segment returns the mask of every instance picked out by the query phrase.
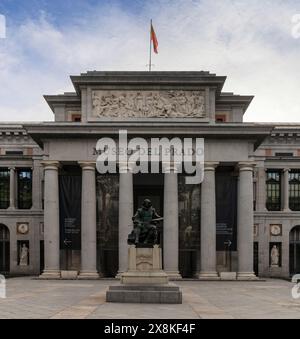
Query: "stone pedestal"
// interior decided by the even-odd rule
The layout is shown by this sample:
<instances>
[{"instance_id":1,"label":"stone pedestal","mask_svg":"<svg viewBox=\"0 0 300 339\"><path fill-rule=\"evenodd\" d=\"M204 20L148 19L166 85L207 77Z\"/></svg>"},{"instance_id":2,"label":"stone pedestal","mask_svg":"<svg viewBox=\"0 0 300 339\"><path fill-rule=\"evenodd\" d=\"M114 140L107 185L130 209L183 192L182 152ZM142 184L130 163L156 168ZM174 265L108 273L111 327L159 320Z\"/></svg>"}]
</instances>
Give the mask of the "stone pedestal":
<instances>
[{"instance_id":1,"label":"stone pedestal","mask_svg":"<svg viewBox=\"0 0 300 339\"><path fill-rule=\"evenodd\" d=\"M120 274L121 284L116 286L110 286L106 294L106 301L109 302L134 303L166 303L175 304L182 303L182 294L178 287L169 283L169 277L162 269L162 258L161 249L157 244L152 247L137 247L134 245L130 245L128 251L128 271Z\"/></svg>"},{"instance_id":2,"label":"stone pedestal","mask_svg":"<svg viewBox=\"0 0 300 339\"><path fill-rule=\"evenodd\" d=\"M278 266L280 265L271 265L269 269L269 273L270 277L275 278L281 278L282 276L282 271L281 267Z\"/></svg>"},{"instance_id":3,"label":"stone pedestal","mask_svg":"<svg viewBox=\"0 0 300 339\"><path fill-rule=\"evenodd\" d=\"M161 253L161 248L158 247L158 245L154 245L154 247L137 247L134 245L129 246L128 259L128 271L120 274L121 284L168 284L169 279L167 274L162 270Z\"/></svg>"}]
</instances>

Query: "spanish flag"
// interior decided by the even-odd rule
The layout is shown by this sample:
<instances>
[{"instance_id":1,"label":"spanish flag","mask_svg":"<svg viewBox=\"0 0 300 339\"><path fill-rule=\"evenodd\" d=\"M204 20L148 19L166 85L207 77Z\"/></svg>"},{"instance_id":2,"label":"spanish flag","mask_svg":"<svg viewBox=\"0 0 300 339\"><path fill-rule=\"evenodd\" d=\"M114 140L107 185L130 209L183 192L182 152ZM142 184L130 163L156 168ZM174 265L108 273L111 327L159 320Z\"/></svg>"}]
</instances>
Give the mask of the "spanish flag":
<instances>
[{"instance_id":1,"label":"spanish flag","mask_svg":"<svg viewBox=\"0 0 300 339\"><path fill-rule=\"evenodd\" d=\"M153 49L156 54L158 54L158 42L154 29L152 23L152 19L151 22L151 33L150 31L151 36L151 40L153 44Z\"/></svg>"}]
</instances>

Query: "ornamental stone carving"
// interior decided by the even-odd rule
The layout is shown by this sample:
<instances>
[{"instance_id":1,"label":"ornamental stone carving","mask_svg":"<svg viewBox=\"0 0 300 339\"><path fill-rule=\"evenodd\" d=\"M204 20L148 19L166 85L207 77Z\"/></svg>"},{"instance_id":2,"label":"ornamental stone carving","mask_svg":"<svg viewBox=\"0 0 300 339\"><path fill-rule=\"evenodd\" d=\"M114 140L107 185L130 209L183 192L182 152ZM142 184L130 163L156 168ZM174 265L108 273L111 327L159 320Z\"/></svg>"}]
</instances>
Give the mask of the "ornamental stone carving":
<instances>
[{"instance_id":1,"label":"ornamental stone carving","mask_svg":"<svg viewBox=\"0 0 300 339\"><path fill-rule=\"evenodd\" d=\"M205 99L203 91L184 91L180 90L158 91L99 91L92 91L92 101L93 117L106 117L125 118L136 117L141 118L145 117L152 118L178 118L182 117L193 118L205 118Z\"/></svg>"}]
</instances>

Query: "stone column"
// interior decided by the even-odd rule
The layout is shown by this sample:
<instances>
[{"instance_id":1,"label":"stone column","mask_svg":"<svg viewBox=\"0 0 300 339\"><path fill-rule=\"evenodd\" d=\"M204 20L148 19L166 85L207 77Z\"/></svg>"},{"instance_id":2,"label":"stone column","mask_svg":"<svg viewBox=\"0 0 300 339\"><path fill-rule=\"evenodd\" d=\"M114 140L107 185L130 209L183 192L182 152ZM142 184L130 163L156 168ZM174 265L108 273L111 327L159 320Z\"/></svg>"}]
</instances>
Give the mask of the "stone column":
<instances>
[{"instance_id":1,"label":"stone column","mask_svg":"<svg viewBox=\"0 0 300 339\"><path fill-rule=\"evenodd\" d=\"M59 242L60 238L59 233L59 199L58 176L59 162L55 161L45 161L41 163L44 165L44 183L45 187L44 190L45 194L44 199L45 204L44 211L44 231L45 265L43 273L40 277L43 278L60 278L60 249Z\"/></svg>"},{"instance_id":2,"label":"stone column","mask_svg":"<svg viewBox=\"0 0 300 339\"><path fill-rule=\"evenodd\" d=\"M132 172L131 167L126 164L119 163L119 268L117 278L122 273L128 271L128 246L127 241L128 235L132 230L132 217L134 212L133 209L133 176Z\"/></svg>"},{"instance_id":3,"label":"stone column","mask_svg":"<svg viewBox=\"0 0 300 339\"><path fill-rule=\"evenodd\" d=\"M82 169L82 186L81 231L81 269L78 278L81 279L96 279L100 277L97 271L97 249L96 244L97 244L96 221L96 184L95 163L89 162L79 162Z\"/></svg>"},{"instance_id":4,"label":"stone column","mask_svg":"<svg viewBox=\"0 0 300 339\"><path fill-rule=\"evenodd\" d=\"M15 196L16 190L16 181L15 168L13 167L11 167L9 168L10 172L10 188L9 205L9 209L15 209L16 207L16 200Z\"/></svg>"},{"instance_id":5,"label":"stone column","mask_svg":"<svg viewBox=\"0 0 300 339\"><path fill-rule=\"evenodd\" d=\"M239 163L239 173L238 194L237 229L238 260L238 269L237 278L240 280L250 280L257 279L253 271L253 229L254 225L253 212L253 170L254 164L249 162Z\"/></svg>"},{"instance_id":6,"label":"stone column","mask_svg":"<svg viewBox=\"0 0 300 339\"><path fill-rule=\"evenodd\" d=\"M266 169L263 167L259 167L257 171L257 184L256 188L257 192L257 202L256 210L260 212L268 210L266 208Z\"/></svg>"},{"instance_id":7,"label":"stone column","mask_svg":"<svg viewBox=\"0 0 300 339\"><path fill-rule=\"evenodd\" d=\"M201 256L200 260L201 266L199 276L198 274L199 279L208 280L214 280L219 279L216 269L216 209L215 186L215 169L219 163L216 162L207 162L204 166L204 179L201 186L201 241L200 250Z\"/></svg>"},{"instance_id":8,"label":"stone column","mask_svg":"<svg viewBox=\"0 0 300 339\"><path fill-rule=\"evenodd\" d=\"M164 270L168 275L170 279L179 279L182 277L179 273L178 265L179 257L179 238L178 205L178 179L177 170L175 166L164 169L167 173L164 174L164 212L163 235L163 262Z\"/></svg>"},{"instance_id":9,"label":"stone column","mask_svg":"<svg viewBox=\"0 0 300 339\"><path fill-rule=\"evenodd\" d=\"M283 211L288 212L290 211L289 204L289 169L287 168L286 167L283 171Z\"/></svg>"}]
</instances>

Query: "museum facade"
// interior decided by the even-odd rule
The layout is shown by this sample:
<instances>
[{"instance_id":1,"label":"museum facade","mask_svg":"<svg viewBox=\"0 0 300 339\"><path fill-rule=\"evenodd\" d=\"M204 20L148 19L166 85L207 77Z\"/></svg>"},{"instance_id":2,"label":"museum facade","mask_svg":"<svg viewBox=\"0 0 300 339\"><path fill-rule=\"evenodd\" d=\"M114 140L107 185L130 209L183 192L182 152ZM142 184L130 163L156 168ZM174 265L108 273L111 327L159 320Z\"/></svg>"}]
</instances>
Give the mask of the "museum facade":
<instances>
[{"instance_id":1,"label":"museum facade","mask_svg":"<svg viewBox=\"0 0 300 339\"><path fill-rule=\"evenodd\" d=\"M42 278L76 277L81 278L115 277L126 270L128 253L127 237L132 229L132 216L145 198L150 199L158 214L163 216L159 240L163 255L163 269L171 279L189 278L208 279L253 279L260 277L287 277L300 272L300 124L245 123L242 118L253 98L221 91L227 78L206 72L100 72L94 71L71 77L75 92L44 96L54 115L54 122L0 124L0 273L14 275L38 275ZM118 144L119 132L126 130L129 138L165 138L171 139L202 138L204 142L203 182L198 184L186 184L186 173L177 171L175 166L170 166L169 171L156 173L133 173L129 163L116 161L117 173L99 173L95 165L100 153L96 146L99 138L110 138Z\"/></svg>"}]
</instances>

